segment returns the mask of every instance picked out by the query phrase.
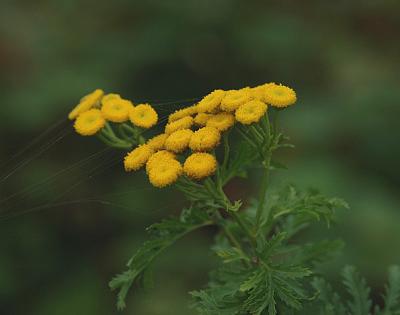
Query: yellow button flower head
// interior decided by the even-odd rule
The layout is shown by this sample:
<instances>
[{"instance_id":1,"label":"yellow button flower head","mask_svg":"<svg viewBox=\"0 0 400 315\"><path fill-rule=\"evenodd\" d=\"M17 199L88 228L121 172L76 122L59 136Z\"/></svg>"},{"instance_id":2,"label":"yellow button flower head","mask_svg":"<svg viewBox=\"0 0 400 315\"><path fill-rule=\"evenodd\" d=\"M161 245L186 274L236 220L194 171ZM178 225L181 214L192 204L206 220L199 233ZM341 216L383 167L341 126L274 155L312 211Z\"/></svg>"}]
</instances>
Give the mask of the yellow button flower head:
<instances>
[{"instance_id":1,"label":"yellow button flower head","mask_svg":"<svg viewBox=\"0 0 400 315\"><path fill-rule=\"evenodd\" d=\"M247 125L253 123L258 122L265 113L267 109L267 105L265 103L258 100L253 100L251 101L246 103L242 105L236 110L235 114L236 120L243 124Z\"/></svg>"},{"instance_id":2,"label":"yellow button flower head","mask_svg":"<svg viewBox=\"0 0 400 315\"><path fill-rule=\"evenodd\" d=\"M131 109L129 113L129 118L131 122L135 125L146 129L151 127L157 124L158 119L158 115L157 113L153 108L153 107L148 104L140 104Z\"/></svg>"},{"instance_id":3,"label":"yellow button flower head","mask_svg":"<svg viewBox=\"0 0 400 315\"><path fill-rule=\"evenodd\" d=\"M181 129L183 130L178 130L170 134L170 136L166 139L165 144L165 148L170 151L177 153L183 152L188 146L190 141L193 134L193 131L189 129Z\"/></svg>"},{"instance_id":4,"label":"yellow button flower head","mask_svg":"<svg viewBox=\"0 0 400 315\"><path fill-rule=\"evenodd\" d=\"M104 103L108 102L109 100L116 99L121 99L120 95L118 94L113 93L109 93L105 95L104 95L101 100L101 102L104 106Z\"/></svg>"},{"instance_id":5,"label":"yellow button flower head","mask_svg":"<svg viewBox=\"0 0 400 315\"><path fill-rule=\"evenodd\" d=\"M214 115L210 114L204 113L198 113L194 118L194 123L199 126L205 126L209 118L210 118Z\"/></svg>"},{"instance_id":6,"label":"yellow button flower head","mask_svg":"<svg viewBox=\"0 0 400 315\"><path fill-rule=\"evenodd\" d=\"M153 165L148 174L150 183L154 186L158 188L162 188L172 184L177 181L177 180L182 173L182 167L179 161L175 159L169 159L171 160L161 161L158 163Z\"/></svg>"},{"instance_id":7,"label":"yellow button flower head","mask_svg":"<svg viewBox=\"0 0 400 315\"><path fill-rule=\"evenodd\" d=\"M292 105L296 102L297 99L295 91L292 89L283 85L270 84L266 89L265 92L265 101L272 106L280 108L286 107Z\"/></svg>"},{"instance_id":8,"label":"yellow button flower head","mask_svg":"<svg viewBox=\"0 0 400 315\"><path fill-rule=\"evenodd\" d=\"M126 171L135 171L139 169L146 164L146 163L150 157L153 153L154 152L148 145L144 144L139 146L129 153L126 156L124 160L124 166Z\"/></svg>"},{"instance_id":9,"label":"yellow button flower head","mask_svg":"<svg viewBox=\"0 0 400 315\"><path fill-rule=\"evenodd\" d=\"M149 172L153 167L153 166L163 162L175 159L175 154L169 151L165 150L161 150L151 155L146 164L146 172L149 173Z\"/></svg>"},{"instance_id":10,"label":"yellow button flower head","mask_svg":"<svg viewBox=\"0 0 400 315\"><path fill-rule=\"evenodd\" d=\"M120 123L128 120L130 110L134 108L132 103L128 100L125 100L118 97L114 97L116 98L108 98L105 102L103 97L102 104L103 104L101 110L103 114L104 117L111 122Z\"/></svg>"},{"instance_id":11,"label":"yellow button flower head","mask_svg":"<svg viewBox=\"0 0 400 315\"><path fill-rule=\"evenodd\" d=\"M191 116L187 116L182 118L167 124L165 127L165 133L170 134L178 130L185 129L189 129L193 124L193 119Z\"/></svg>"},{"instance_id":12,"label":"yellow button flower head","mask_svg":"<svg viewBox=\"0 0 400 315\"><path fill-rule=\"evenodd\" d=\"M221 109L225 111L231 112L236 110L239 106L247 102L252 99L251 98L250 89L246 89L236 90L231 90L227 92L221 103Z\"/></svg>"},{"instance_id":13,"label":"yellow button flower head","mask_svg":"<svg viewBox=\"0 0 400 315\"><path fill-rule=\"evenodd\" d=\"M217 167L217 163L216 158L212 155L208 153L194 153L187 158L184 164L183 170L186 175L191 178L199 180L211 175L215 172Z\"/></svg>"},{"instance_id":14,"label":"yellow button flower head","mask_svg":"<svg viewBox=\"0 0 400 315\"><path fill-rule=\"evenodd\" d=\"M185 117L193 115L197 113L197 105L192 105L194 106L187 107L176 111L170 115L169 114L168 122L172 122Z\"/></svg>"},{"instance_id":15,"label":"yellow button flower head","mask_svg":"<svg viewBox=\"0 0 400 315\"><path fill-rule=\"evenodd\" d=\"M167 139L168 135L163 133L156 136L155 136L147 141L147 145L153 149L155 151L161 150L164 149L165 140Z\"/></svg>"},{"instance_id":16,"label":"yellow button flower head","mask_svg":"<svg viewBox=\"0 0 400 315\"><path fill-rule=\"evenodd\" d=\"M199 113L205 113L203 112L211 113L217 110L221 102L224 97L226 92L222 90L215 90L203 98L197 105L197 109Z\"/></svg>"},{"instance_id":17,"label":"yellow button flower head","mask_svg":"<svg viewBox=\"0 0 400 315\"><path fill-rule=\"evenodd\" d=\"M217 129L222 132L227 130L234 125L235 121L234 115L230 113L219 113L209 118L206 124L207 127L212 127Z\"/></svg>"},{"instance_id":18,"label":"yellow button flower head","mask_svg":"<svg viewBox=\"0 0 400 315\"><path fill-rule=\"evenodd\" d=\"M72 120L78 117L78 115L89 110L93 107L98 104L101 98L104 94L103 90L99 89L96 89L95 91L85 96L81 99L79 104L69 113L68 117L71 121Z\"/></svg>"},{"instance_id":19,"label":"yellow button flower head","mask_svg":"<svg viewBox=\"0 0 400 315\"><path fill-rule=\"evenodd\" d=\"M88 136L96 134L99 130L103 128L106 122L100 110L96 109L91 109L89 110L84 112L79 115L74 124L74 127L77 133L84 136Z\"/></svg>"},{"instance_id":20,"label":"yellow button flower head","mask_svg":"<svg viewBox=\"0 0 400 315\"><path fill-rule=\"evenodd\" d=\"M253 88L251 88L250 92L253 98L261 101L266 102L265 98L265 94L266 90L270 85L274 85L274 83L265 83L267 84L260 85Z\"/></svg>"},{"instance_id":21,"label":"yellow button flower head","mask_svg":"<svg viewBox=\"0 0 400 315\"><path fill-rule=\"evenodd\" d=\"M189 143L189 147L194 151L207 151L211 150L217 146L219 144L221 136L220 132L215 128L211 127L204 127L194 132L194 133L191 138Z\"/></svg>"}]
</instances>

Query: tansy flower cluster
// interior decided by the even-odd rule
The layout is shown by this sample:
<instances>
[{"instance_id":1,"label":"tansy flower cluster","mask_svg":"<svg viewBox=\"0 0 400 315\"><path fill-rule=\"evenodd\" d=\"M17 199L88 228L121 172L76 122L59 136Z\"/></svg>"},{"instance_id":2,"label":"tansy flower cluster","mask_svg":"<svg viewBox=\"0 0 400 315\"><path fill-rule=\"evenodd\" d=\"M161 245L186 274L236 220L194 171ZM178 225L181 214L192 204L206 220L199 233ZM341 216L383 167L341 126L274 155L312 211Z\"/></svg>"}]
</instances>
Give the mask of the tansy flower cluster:
<instances>
[{"instance_id":1,"label":"tansy flower cluster","mask_svg":"<svg viewBox=\"0 0 400 315\"><path fill-rule=\"evenodd\" d=\"M158 118L157 112L148 104L139 104L135 106L131 101L124 99L119 95L114 93L106 94L101 89L97 89L82 98L77 106L69 113L68 118L71 120L75 120L74 127L77 133L84 136L90 136L99 133L106 126L108 122L114 123L125 124L126 129L137 127L147 129L157 124ZM105 132L102 136L106 137L111 135Z\"/></svg>"},{"instance_id":2,"label":"tansy flower cluster","mask_svg":"<svg viewBox=\"0 0 400 315\"><path fill-rule=\"evenodd\" d=\"M201 180L213 174L217 168L217 161L213 151L219 144L221 140L221 134L233 127L236 122L246 125L257 123L267 111L268 105L280 108L292 105L296 100L296 95L294 91L286 86L271 83L252 88L226 91L222 90L216 90L207 95L196 104L176 111L169 116L163 133L151 138L144 144L135 149L127 155L124 162L126 170L137 170L145 166L150 182L157 187L164 187L174 183L182 174L194 180Z\"/></svg>"},{"instance_id":3,"label":"tansy flower cluster","mask_svg":"<svg viewBox=\"0 0 400 315\"><path fill-rule=\"evenodd\" d=\"M125 171L136 171L144 167L152 185L159 188L168 186L176 182L180 176L185 176L193 180L201 180L214 174L218 166L214 151L221 141L222 134L232 128L237 123L246 126L258 123L266 113L269 106L280 109L292 105L296 102L296 94L291 88L273 83L269 83L252 88L248 87L236 90L215 90L204 97L198 103L188 107L180 109L169 115L168 120L163 132L147 140L142 137L138 138L137 130L150 128L157 124L158 118L157 112L148 104L133 105L130 101L123 99L117 94L104 94L103 90L97 90L81 99L80 103L69 114L69 119L75 119L74 127L80 135L92 135L100 132L100 138L106 143L123 148L122 140L129 143L125 148L135 146L133 150L127 154L124 160ZM121 134L116 135L108 123L122 124ZM130 132L134 141L125 134Z\"/></svg>"}]
</instances>

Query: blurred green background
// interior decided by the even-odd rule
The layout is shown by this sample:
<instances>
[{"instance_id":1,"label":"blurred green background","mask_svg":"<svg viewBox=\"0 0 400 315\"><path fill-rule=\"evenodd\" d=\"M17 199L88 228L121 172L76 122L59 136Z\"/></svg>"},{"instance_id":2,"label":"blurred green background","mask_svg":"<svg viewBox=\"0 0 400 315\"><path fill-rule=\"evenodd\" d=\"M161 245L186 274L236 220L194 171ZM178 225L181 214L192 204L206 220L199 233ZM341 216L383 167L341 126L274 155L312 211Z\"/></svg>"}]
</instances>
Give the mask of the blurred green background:
<instances>
[{"instance_id":1,"label":"blurred green background","mask_svg":"<svg viewBox=\"0 0 400 315\"><path fill-rule=\"evenodd\" d=\"M187 104L183 100L199 97L216 88L231 89L273 81L285 83L297 90L299 102L283 114L282 127L298 148L280 153L282 161L289 165L289 171L274 173L272 185L294 182L300 187L319 187L325 194L341 196L351 204L351 211L341 212L338 226L314 231L314 237L321 238L336 235L347 242L343 255L326 270L333 280L345 263L358 265L377 293L381 290L389 264L400 263L400 193L399 143L400 91L400 3L396 1L238 1L232 0L204 1L138 1L118 0L106 2L69 0L5 1L0 3L0 115L1 119L0 174L0 214L15 216L0 222L0 314L13 315L116 314L114 296L107 287L108 280L123 268L129 257L146 237L145 228L154 221L179 211L184 204L181 196L172 190L157 191L151 188L143 175L125 174L121 167L122 152L106 151L99 141L76 136L65 117L81 96L98 87L118 93L135 101L152 101L163 116L175 106ZM187 292L205 285L208 272L217 262L208 249L215 231L209 228L188 237L172 248L155 265L155 288L150 292L137 291L131 294L126 314L167 315L194 314L187 306L189 299ZM243 194L243 181L236 181L230 188L231 193ZM159 104L177 100L173 105ZM37 142L32 141L47 130ZM252 188L258 185L254 178Z\"/></svg>"}]
</instances>

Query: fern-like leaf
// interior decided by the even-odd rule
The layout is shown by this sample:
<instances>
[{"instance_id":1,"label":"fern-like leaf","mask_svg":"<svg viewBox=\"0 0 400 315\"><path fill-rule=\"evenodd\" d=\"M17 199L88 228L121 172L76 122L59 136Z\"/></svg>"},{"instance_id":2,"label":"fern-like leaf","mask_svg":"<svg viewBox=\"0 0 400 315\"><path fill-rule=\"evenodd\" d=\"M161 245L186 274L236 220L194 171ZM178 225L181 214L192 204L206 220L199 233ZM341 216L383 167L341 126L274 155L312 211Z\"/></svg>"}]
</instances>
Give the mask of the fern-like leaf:
<instances>
[{"instance_id":1,"label":"fern-like leaf","mask_svg":"<svg viewBox=\"0 0 400 315\"><path fill-rule=\"evenodd\" d=\"M126 305L125 300L128 292L134 281L141 277L157 256L183 236L196 229L211 224L205 212L194 209L186 210L185 208L184 215L179 218L173 218L165 220L160 223L150 226L148 230L151 235L151 239L144 243L137 251L127 264L128 270L117 276L110 281L109 285L112 290L119 290L117 298L117 308L120 310L124 309Z\"/></svg>"},{"instance_id":2,"label":"fern-like leaf","mask_svg":"<svg viewBox=\"0 0 400 315\"><path fill-rule=\"evenodd\" d=\"M348 292L352 296L352 300L348 304L350 310L352 315L369 315L371 310L372 303L369 297L370 292L370 288L366 285L366 280L359 275L354 266L346 266L342 272L343 282Z\"/></svg>"}]
</instances>

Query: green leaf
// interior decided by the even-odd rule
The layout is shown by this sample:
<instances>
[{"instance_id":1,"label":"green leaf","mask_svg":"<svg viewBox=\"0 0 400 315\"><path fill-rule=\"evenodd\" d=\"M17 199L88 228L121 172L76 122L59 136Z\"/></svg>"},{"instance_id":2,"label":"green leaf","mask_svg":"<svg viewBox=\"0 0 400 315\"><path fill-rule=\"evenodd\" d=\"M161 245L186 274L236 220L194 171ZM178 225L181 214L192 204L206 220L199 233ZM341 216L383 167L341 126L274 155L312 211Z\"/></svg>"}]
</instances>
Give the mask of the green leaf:
<instances>
[{"instance_id":1,"label":"green leaf","mask_svg":"<svg viewBox=\"0 0 400 315\"><path fill-rule=\"evenodd\" d=\"M238 248L230 247L231 248L218 250L217 249L216 253L221 259L222 257L223 262L226 263L232 262L240 260L249 261L248 257L239 249Z\"/></svg>"},{"instance_id":2,"label":"green leaf","mask_svg":"<svg viewBox=\"0 0 400 315\"><path fill-rule=\"evenodd\" d=\"M309 264L313 265L322 263L336 256L340 253L344 246L344 242L341 240L322 240L322 241L310 243L304 245L296 246L294 256L292 259L298 264L304 264L309 265Z\"/></svg>"},{"instance_id":3,"label":"green leaf","mask_svg":"<svg viewBox=\"0 0 400 315\"><path fill-rule=\"evenodd\" d=\"M348 293L352 296L352 300L348 304L350 310L352 315L366 315L370 314L372 303L369 297L370 289L366 284L365 279L360 276L356 270L354 266L346 266L342 272L343 282L347 289Z\"/></svg>"},{"instance_id":4,"label":"green leaf","mask_svg":"<svg viewBox=\"0 0 400 315\"><path fill-rule=\"evenodd\" d=\"M192 307L196 309L199 314L216 315L230 315L239 314L242 305L244 294L239 291L239 286L249 275L248 271L244 269L242 264L233 262L229 264L225 264L220 268L210 274L210 281L207 288L203 290L190 292L191 295L194 300Z\"/></svg>"},{"instance_id":5,"label":"green leaf","mask_svg":"<svg viewBox=\"0 0 400 315\"><path fill-rule=\"evenodd\" d=\"M147 229L151 235L151 239L145 242L137 251L127 264L128 270L112 279L109 284L110 288L113 290L119 290L117 298L117 307L120 311L126 307L125 300L129 290L134 281L141 277L157 256L183 236L196 229L212 224L205 212L194 209L186 209L180 218L173 218L165 220L160 223L151 226Z\"/></svg>"},{"instance_id":6,"label":"green leaf","mask_svg":"<svg viewBox=\"0 0 400 315\"><path fill-rule=\"evenodd\" d=\"M351 266L346 266L343 271L343 281L352 299L344 304L342 299L324 279L317 278L313 279L312 284L313 288L317 290L317 301L319 305L321 315L366 315L371 314L372 303L369 298L370 289L366 284L365 280L357 273L355 268ZM374 315L400 315L400 268L396 266L389 267L389 276L388 285L385 286L384 303L383 310L377 305L373 306L374 311Z\"/></svg>"},{"instance_id":7,"label":"green leaf","mask_svg":"<svg viewBox=\"0 0 400 315\"><path fill-rule=\"evenodd\" d=\"M389 269L388 285L385 287L384 302L385 304L383 310L376 315L391 315L400 314L400 266L391 266Z\"/></svg>"},{"instance_id":8,"label":"green leaf","mask_svg":"<svg viewBox=\"0 0 400 315\"><path fill-rule=\"evenodd\" d=\"M307 269L299 266L283 267L275 267L259 268L251 274L251 276L240 285L240 292L246 292L247 296L243 303L242 311L252 314L263 314L263 312L268 311L268 314L275 315L278 301L282 302L289 307L295 309L301 309L302 303L307 297L302 284L301 279L307 277L311 272Z\"/></svg>"},{"instance_id":9,"label":"green leaf","mask_svg":"<svg viewBox=\"0 0 400 315\"><path fill-rule=\"evenodd\" d=\"M287 170L288 168L287 166L282 163L279 162L275 160L272 160L270 163L270 169L273 170L278 169L282 169Z\"/></svg>"},{"instance_id":10,"label":"green leaf","mask_svg":"<svg viewBox=\"0 0 400 315\"><path fill-rule=\"evenodd\" d=\"M335 292L333 290L329 283L327 283L324 279L320 278L313 278L312 285L317 292L318 296L318 300L321 304L320 309L320 315L347 315L347 311L341 300L340 296Z\"/></svg>"},{"instance_id":11,"label":"green leaf","mask_svg":"<svg viewBox=\"0 0 400 315\"><path fill-rule=\"evenodd\" d=\"M348 204L340 198L329 198L315 191L299 192L294 186L290 185L279 192L271 196L271 207L272 217L275 223L279 225L282 231L287 231L289 239L291 237L309 225L313 221L324 220L328 226L335 217L335 210L338 208L348 208Z\"/></svg>"}]
</instances>

